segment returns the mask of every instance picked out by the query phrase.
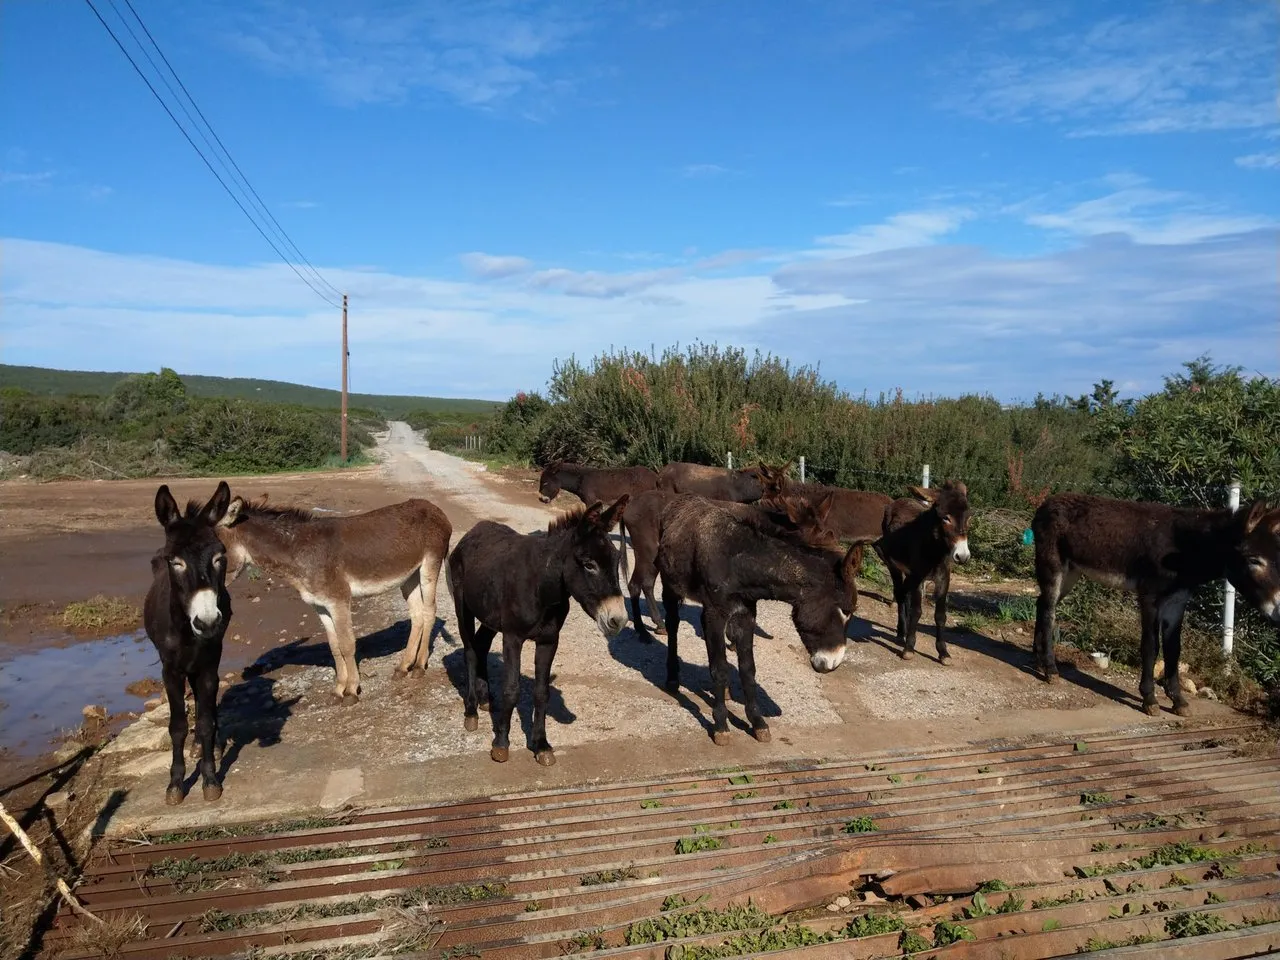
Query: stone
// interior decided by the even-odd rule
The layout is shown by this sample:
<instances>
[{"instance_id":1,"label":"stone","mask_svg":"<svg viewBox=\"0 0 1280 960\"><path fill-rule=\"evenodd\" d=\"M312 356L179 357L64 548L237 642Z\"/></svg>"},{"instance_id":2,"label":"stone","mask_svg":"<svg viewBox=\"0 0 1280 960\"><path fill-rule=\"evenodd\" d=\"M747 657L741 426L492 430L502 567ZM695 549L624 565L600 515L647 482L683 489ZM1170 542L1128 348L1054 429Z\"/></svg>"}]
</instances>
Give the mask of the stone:
<instances>
[{"instance_id":1,"label":"stone","mask_svg":"<svg viewBox=\"0 0 1280 960\"><path fill-rule=\"evenodd\" d=\"M840 896L834 901L837 907L842 910L848 907L852 904L851 898L847 896Z\"/></svg>"},{"instance_id":2,"label":"stone","mask_svg":"<svg viewBox=\"0 0 1280 960\"><path fill-rule=\"evenodd\" d=\"M257 603L261 602L261 597L256 596L250 599L252 603Z\"/></svg>"},{"instance_id":3,"label":"stone","mask_svg":"<svg viewBox=\"0 0 1280 960\"><path fill-rule=\"evenodd\" d=\"M320 806L327 810L335 809L364 793L364 782L362 769L357 767L330 771L320 801Z\"/></svg>"},{"instance_id":4,"label":"stone","mask_svg":"<svg viewBox=\"0 0 1280 960\"><path fill-rule=\"evenodd\" d=\"M144 702L144 711L151 711L156 709L166 702L161 698L150 698Z\"/></svg>"},{"instance_id":5,"label":"stone","mask_svg":"<svg viewBox=\"0 0 1280 960\"><path fill-rule=\"evenodd\" d=\"M907 897L907 903L914 909L923 909L932 905L931 899L919 894L913 894Z\"/></svg>"},{"instance_id":6,"label":"stone","mask_svg":"<svg viewBox=\"0 0 1280 960\"><path fill-rule=\"evenodd\" d=\"M170 745L169 737L167 729L150 721L157 711L153 711L140 720L135 722L124 728L120 734L102 748L101 754L117 754L139 751L148 752L168 749Z\"/></svg>"},{"instance_id":7,"label":"stone","mask_svg":"<svg viewBox=\"0 0 1280 960\"><path fill-rule=\"evenodd\" d=\"M837 904L833 902L828 904L826 909L831 912L839 912L841 908Z\"/></svg>"},{"instance_id":8,"label":"stone","mask_svg":"<svg viewBox=\"0 0 1280 960\"><path fill-rule=\"evenodd\" d=\"M1184 674L1179 676L1179 683L1183 691L1194 695L1198 692L1196 683L1188 676Z\"/></svg>"},{"instance_id":9,"label":"stone","mask_svg":"<svg viewBox=\"0 0 1280 960\"><path fill-rule=\"evenodd\" d=\"M888 902L886 899L880 896L873 891L868 890L862 893L862 902L865 904L880 904Z\"/></svg>"},{"instance_id":10,"label":"stone","mask_svg":"<svg viewBox=\"0 0 1280 960\"><path fill-rule=\"evenodd\" d=\"M59 791L48 794L44 799L44 804L51 810L56 812L66 809L75 795L72 791Z\"/></svg>"},{"instance_id":11,"label":"stone","mask_svg":"<svg viewBox=\"0 0 1280 960\"><path fill-rule=\"evenodd\" d=\"M1197 696L1213 701L1218 701L1219 698L1215 691L1209 686L1201 687L1197 692Z\"/></svg>"},{"instance_id":12,"label":"stone","mask_svg":"<svg viewBox=\"0 0 1280 960\"><path fill-rule=\"evenodd\" d=\"M105 721L107 717L107 713L104 706L93 704L85 706L82 710L82 715L85 720L94 720Z\"/></svg>"}]
</instances>

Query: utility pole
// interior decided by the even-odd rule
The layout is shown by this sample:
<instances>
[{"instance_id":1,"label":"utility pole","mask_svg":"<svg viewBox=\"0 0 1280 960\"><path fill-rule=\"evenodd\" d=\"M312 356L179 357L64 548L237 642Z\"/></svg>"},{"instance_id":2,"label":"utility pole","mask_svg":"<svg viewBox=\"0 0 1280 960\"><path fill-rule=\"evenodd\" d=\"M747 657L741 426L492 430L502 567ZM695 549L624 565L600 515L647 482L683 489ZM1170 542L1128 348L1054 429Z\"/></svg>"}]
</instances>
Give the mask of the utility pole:
<instances>
[{"instance_id":1,"label":"utility pole","mask_svg":"<svg viewBox=\"0 0 1280 960\"><path fill-rule=\"evenodd\" d=\"M348 455L347 433L348 415L348 331L347 327L348 303L348 295L344 293L342 299L342 353L341 376L341 447L340 451L341 461L345 465Z\"/></svg>"}]
</instances>

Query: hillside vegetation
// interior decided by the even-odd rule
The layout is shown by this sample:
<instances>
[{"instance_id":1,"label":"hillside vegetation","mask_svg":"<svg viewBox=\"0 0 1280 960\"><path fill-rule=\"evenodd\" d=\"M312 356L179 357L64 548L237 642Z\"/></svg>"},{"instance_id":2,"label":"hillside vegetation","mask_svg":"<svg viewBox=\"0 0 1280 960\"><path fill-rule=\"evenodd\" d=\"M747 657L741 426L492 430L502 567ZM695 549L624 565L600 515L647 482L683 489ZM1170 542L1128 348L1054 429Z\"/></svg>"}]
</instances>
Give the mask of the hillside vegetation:
<instances>
[{"instance_id":1,"label":"hillside vegetation","mask_svg":"<svg viewBox=\"0 0 1280 960\"><path fill-rule=\"evenodd\" d=\"M125 375L105 396L43 396L8 385L0 388L0 448L7 456L0 469L5 474L24 473L40 479L89 478L260 473L340 465L340 415L335 409L317 409L294 404L192 395L183 379L167 368L159 373ZM349 412L349 462L363 462L363 449L373 443L369 431L385 425L377 412L356 409Z\"/></svg>"},{"instance_id":2,"label":"hillside vegetation","mask_svg":"<svg viewBox=\"0 0 1280 960\"><path fill-rule=\"evenodd\" d=\"M189 396L199 398L220 398L250 400L322 409L340 409L340 391L269 380L188 375L180 375ZM86 372L0 364L0 388L13 387L36 395L105 397L132 374L123 372ZM383 395L351 393L348 406L370 410L390 419L400 419L413 411L424 411L483 415L492 413L501 406L500 402L473 399Z\"/></svg>"}]
</instances>

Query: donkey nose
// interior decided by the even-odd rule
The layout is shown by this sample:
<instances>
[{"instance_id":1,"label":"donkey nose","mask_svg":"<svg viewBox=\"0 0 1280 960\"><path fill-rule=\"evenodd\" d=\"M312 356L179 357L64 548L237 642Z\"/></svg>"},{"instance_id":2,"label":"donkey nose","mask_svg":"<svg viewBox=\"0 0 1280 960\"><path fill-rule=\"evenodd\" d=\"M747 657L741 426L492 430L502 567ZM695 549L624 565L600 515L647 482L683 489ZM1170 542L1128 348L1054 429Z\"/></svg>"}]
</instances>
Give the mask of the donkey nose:
<instances>
[{"instance_id":1,"label":"donkey nose","mask_svg":"<svg viewBox=\"0 0 1280 960\"><path fill-rule=\"evenodd\" d=\"M970 559L970 552L966 538L956 541L954 546L952 555L955 562L964 563Z\"/></svg>"},{"instance_id":2,"label":"donkey nose","mask_svg":"<svg viewBox=\"0 0 1280 960\"><path fill-rule=\"evenodd\" d=\"M217 629L221 622L222 618L220 613L215 612L210 620L200 616L196 616L192 618L192 623L194 630L198 633L206 636L213 633Z\"/></svg>"},{"instance_id":3,"label":"donkey nose","mask_svg":"<svg viewBox=\"0 0 1280 960\"><path fill-rule=\"evenodd\" d=\"M834 650L814 652L811 656L811 666L816 671L822 673L830 672L836 669L843 661L846 653L846 647L842 646Z\"/></svg>"}]
</instances>

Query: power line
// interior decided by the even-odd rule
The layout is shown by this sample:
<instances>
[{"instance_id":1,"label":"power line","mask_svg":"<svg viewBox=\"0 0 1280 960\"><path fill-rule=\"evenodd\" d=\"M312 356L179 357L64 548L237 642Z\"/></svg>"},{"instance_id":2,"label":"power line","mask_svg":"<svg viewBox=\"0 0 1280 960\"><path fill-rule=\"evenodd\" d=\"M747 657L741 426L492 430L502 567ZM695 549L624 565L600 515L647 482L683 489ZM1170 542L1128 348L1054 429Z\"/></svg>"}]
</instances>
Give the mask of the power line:
<instances>
[{"instance_id":1,"label":"power line","mask_svg":"<svg viewBox=\"0 0 1280 960\"><path fill-rule=\"evenodd\" d=\"M122 42L94 5L92 0L84 0L91 10L170 118L213 175L259 233L275 252L314 293L331 306L336 308L340 306L304 275L267 234L224 180L172 111Z\"/></svg>"},{"instance_id":2,"label":"power line","mask_svg":"<svg viewBox=\"0 0 1280 960\"><path fill-rule=\"evenodd\" d=\"M257 207L273 224L278 235L292 252L309 268L310 273L336 296L341 296L341 291L327 280L306 257L270 211L201 110L130 0L123 0L160 58L238 176L241 182L256 202ZM115 0L109 0L116 12L157 72L193 124L194 120L156 64L115 5ZM205 143L213 149L207 137L200 131ZM225 162L222 167L227 170Z\"/></svg>"}]
</instances>

